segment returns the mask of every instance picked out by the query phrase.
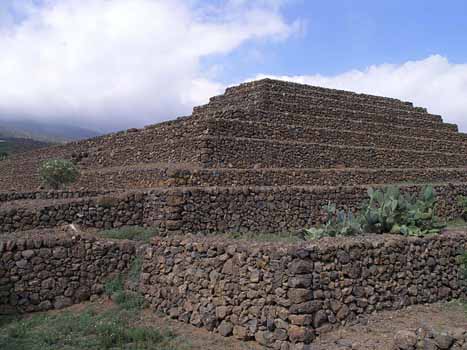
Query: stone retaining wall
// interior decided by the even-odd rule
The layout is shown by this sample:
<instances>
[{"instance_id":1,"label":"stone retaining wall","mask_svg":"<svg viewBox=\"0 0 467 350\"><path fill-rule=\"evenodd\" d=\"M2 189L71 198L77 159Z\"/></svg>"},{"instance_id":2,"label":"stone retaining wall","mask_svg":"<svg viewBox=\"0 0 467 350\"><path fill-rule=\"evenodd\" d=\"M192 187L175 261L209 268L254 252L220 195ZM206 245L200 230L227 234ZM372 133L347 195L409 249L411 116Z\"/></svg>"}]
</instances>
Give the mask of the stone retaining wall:
<instances>
[{"instance_id":1,"label":"stone retaining wall","mask_svg":"<svg viewBox=\"0 0 467 350\"><path fill-rule=\"evenodd\" d=\"M288 82L284 83L258 81L253 83L242 84L236 87L227 89L224 95L212 97L209 102L213 105L219 103L232 101L249 103L254 102L258 103L272 101L290 101L304 106L315 105L330 105L338 108L350 110L364 110L373 113L384 115L402 116L406 118L419 119L440 122L442 117L428 113L426 109L412 106L402 103L397 104L384 97L373 97L367 96L362 98L355 93L351 94L340 92L335 93L335 90L326 89L303 85L297 87Z\"/></svg>"},{"instance_id":2,"label":"stone retaining wall","mask_svg":"<svg viewBox=\"0 0 467 350\"><path fill-rule=\"evenodd\" d=\"M94 197L110 193L110 191L102 190L66 190L64 191L43 191L21 192L0 192L0 202L8 202L20 200L36 200L38 199L42 200L49 199L66 199L73 198Z\"/></svg>"},{"instance_id":3,"label":"stone retaining wall","mask_svg":"<svg viewBox=\"0 0 467 350\"><path fill-rule=\"evenodd\" d=\"M145 253L140 284L140 289L154 309L165 313L178 320L219 333L223 336L232 336L244 340L254 339L262 345L276 349L302 349L304 344L311 343L316 336L333 328L365 317L372 312L387 309L399 309L409 305L454 299L464 295L466 290L462 284L457 258L467 247L467 234L450 234L430 238L376 237L334 240L330 239L313 244L292 245L283 243L267 244L211 238L189 238L157 239Z\"/></svg>"},{"instance_id":4,"label":"stone retaining wall","mask_svg":"<svg viewBox=\"0 0 467 350\"><path fill-rule=\"evenodd\" d=\"M372 147L355 147L313 143L290 142L260 139L255 139L224 137L204 137L206 152L200 159L206 167L220 168L224 167L245 168L331 168L339 167L356 168L424 168L447 167L467 167L467 157L461 153L448 153L376 148Z\"/></svg>"},{"instance_id":5,"label":"stone retaining wall","mask_svg":"<svg viewBox=\"0 0 467 350\"><path fill-rule=\"evenodd\" d=\"M158 228L162 232L216 233L221 232L252 232L263 233L294 232L317 224L321 216L321 208L330 202L335 203L340 207L354 210L358 209L367 197L365 186L336 187L322 187L274 186L270 187L246 186L234 186L230 187L192 187L157 189L118 195L114 194L103 196L64 201L56 204L32 203L28 206L13 206L0 208L0 234L74 223L87 227L106 229L127 226L149 226ZM467 188L464 183L435 186L439 201L437 209L439 216L450 218L459 217L463 210L457 206L457 196L467 195ZM401 187L403 191L414 193L420 191L421 185L406 185Z\"/></svg>"},{"instance_id":6,"label":"stone retaining wall","mask_svg":"<svg viewBox=\"0 0 467 350\"><path fill-rule=\"evenodd\" d=\"M183 191L163 189L158 189L141 192L129 192L121 194L112 194L91 198L85 198L73 200L64 200L54 204L49 204L42 202L32 202L25 206L20 205L14 206L14 202L9 203L9 207L0 208L0 235L20 231L25 231L40 228L50 228L67 224L74 223L84 227L103 229L119 228L125 226L150 226L158 229L162 232L177 230L181 227L181 200Z\"/></svg>"},{"instance_id":7,"label":"stone retaining wall","mask_svg":"<svg viewBox=\"0 0 467 350\"><path fill-rule=\"evenodd\" d=\"M313 86L291 82L268 79L268 78L245 83L243 83L237 86L227 88L225 92L226 96L236 95L240 93L253 93L259 90L263 90L279 92L290 94L298 93L303 94L311 94L341 100L359 101L362 103L401 109L412 111L427 112L424 108L418 107L414 107L412 102L402 101L398 99L352 92L344 90L331 89L317 86Z\"/></svg>"},{"instance_id":8,"label":"stone retaining wall","mask_svg":"<svg viewBox=\"0 0 467 350\"><path fill-rule=\"evenodd\" d=\"M301 114L262 110L257 108L244 109L234 106L231 107L207 112L195 112L194 117L201 119L229 119L240 120L248 122L265 122L278 125L290 125L338 130L371 133L382 133L412 137L420 137L461 142L467 142L467 134L453 132L453 128L450 126L444 129L438 127L434 129L417 127L410 127L403 125L376 122L373 118L366 120L354 120L346 118L336 118Z\"/></svg>"},{"instance_id":9,"label":"stone retaining wall","mask_svg":"<svg viewBox=\"0 0 467 350\"><path fill-rule=\"evenodd\" d=\"M145 207L145 202L146 194L139 193L114 196L108 196L93 198L88 198L66 201L64 203L35 205L22 207L23 206L4 208L0 209L0 234L18 231L24 231L39 228L48 228L71 223L75 223L86 227L107 228L115 228L127 225L144 225Z\"/></svg>"},{"instance_id":10,"label":"stone retaining wall","mask_svg":"<svg viewBox=\"0 0 467 350\"><path fill-rule=\"evenodd\" d=\"M50 309L58 309L87 300L102 293L104 284L107 278L117 273L121 273L127 270L135 253L135 246L129 242L110 242L81 237L66 237L46 236L23 239L18 238L7 241L0 241L0 315L4 311L18 311L23 312L44 311Z\"/></svg>"},{"instance_id":11,"label":"stone retaining wall","mask_svg":"<svg viewBox=\"0 0 467 350\"><path fill-rule=\"evenodd\" d=\"M197 186L219 186L223 187L244 186L345 186L389 183L393 184L422 183L459 183L465 181L467 169L463 168L452 169L448 168L406 169L228 169L224 168L218 169L173 169L166 167L141 167L137 166L118 169L108 169L104 171L95 171L82 174L79 181L76 185L77 188L117 190L134 189L145 189L158 187Z\"/></svg>"},{"instance_id":12,"label":"stone retaining wall","mask_svg":"<svg viewBox=\"0 0 467 350\"><path fill-rule=\"evenodd\" d=\"M254 95L221 98L211 102L201 110L208 111L225 108L227 106L233 106L247 108L254 107L260 109L272 111L315 115L325 117L331 117L348 118L358 120L364 119L368 120L371 119L383 123L399 124L411 126L417 126L431 128L444 128L441 117L423 113L412 112L408 112L400 110L386 109L379 111L379 107L357 104L351 104L351 106L346 106L336 100L320 99L290 95L261 93L259 97Z\"/></svg>"},{"instance_id":13,"label":"stone retaining wall","mask_svg":"<svg viewBox=\"0 0 467 350\"><path fill-rule=\"evenodd\" d=\"M175 190L171 192L175 197L178 192L179 198L171 209L174 214L173 218L177 223L173 223L171 227L178 227L179 231L192 233L239 232L274 233L292 232L316 225L320 221L322 207L330 202L335 203L340 207L355 210L360 207L363 201L367 199L367 187L359 187L310 188L294 187L276 187L187 188L183 190ZM439 201L437 209L438 213L441 217L455 218L459 217L463 210L457 206L457 196L462 195L467 195L467 188L464 184L454 185L447 186L435 186ZM402 191L419 194L420 186L402 186Z\"/></svg>"},{"instance_id":14,"label":"stone retaining wall","mask_svg":"<svg viewBox=\"0 0 467 350\"><path fill-rule=\"evenodd\" d=\"M355 132L342 129L330 129L319 127L310 127L280 124L275 124L267 122L257 122L223 119L208 120L206 129L209 130L208 136L231 137L236 137L299 142L316 143L345 146L362 147L371 147L391 149L401 149L433 152L460 153L467 154L467 142L452 142L450 139L446 140L431 139L421 133L419 138L388 134L387 131L379 133Z\"/></svg>"}]
</instances>

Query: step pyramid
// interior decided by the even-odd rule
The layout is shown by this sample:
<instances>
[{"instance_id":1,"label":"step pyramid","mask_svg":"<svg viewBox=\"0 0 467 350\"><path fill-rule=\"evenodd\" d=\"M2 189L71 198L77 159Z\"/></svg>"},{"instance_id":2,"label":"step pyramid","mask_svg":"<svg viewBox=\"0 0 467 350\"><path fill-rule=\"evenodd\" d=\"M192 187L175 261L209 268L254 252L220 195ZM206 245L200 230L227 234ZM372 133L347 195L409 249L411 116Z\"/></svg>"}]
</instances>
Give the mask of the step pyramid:
<instances>
[{"instance_id":1,"label":"step pyramid","mask_svg":"<svg viewBox=\"0 0 467 350\"><path fill-rule=\"evenodd\" d=\"M82 176L73 189L91 191L124 191L157 189L171 192L178 200L170 219L178 223L172 227L186 231L280 231L297 229L315 223L319 218L320 207L331 200L344 207L357 207L368 187L396 184L412 192L425 184L434 184L443 200L441 209L452 215L454 198L467 192L467 134L459 133L456 125L443 122L441 116L428 113L426 109L395 99L266 79L228 88L223 95L212 97L207 105L194 108L192 115L138 129L132 129L91 139L20 154L0 163L0 191L35 191L40 185L37 169L42 160L53 158L73 159L82 168Z\"/></svg>"}]
</instances>

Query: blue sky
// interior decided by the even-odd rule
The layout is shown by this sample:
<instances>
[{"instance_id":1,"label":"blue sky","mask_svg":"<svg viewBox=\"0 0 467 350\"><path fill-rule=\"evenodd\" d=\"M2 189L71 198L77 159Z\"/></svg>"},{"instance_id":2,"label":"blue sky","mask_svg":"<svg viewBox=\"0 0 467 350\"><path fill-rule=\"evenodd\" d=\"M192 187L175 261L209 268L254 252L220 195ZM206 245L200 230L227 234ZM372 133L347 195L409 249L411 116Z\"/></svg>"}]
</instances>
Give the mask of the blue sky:
<instances>
[{"instance_id":1,"label":"blue sky","mask_svg":"<svg viewBox=\"0 0 467 350\"><path fill-rule=\"evenodd\" d=\"M261 70L276 75L291 75L314 74L334 75L353 69L363 69L372 65L386 63L401 63L411 60L420 60L434 54L445 56L452 62L462 63L467 61L467 1L453 0L442 1L430 0L413 0L409 1L397 0L372 1L366 0L337 0L317 1L294 0L284 7L284 15L290 22L298 18L305 22L305 32L280 43L267 43L259 46L255 43L247 44L244 48L228 56L229 69L224 78L228 80L237 76L258 74L258 62L242 59L247 51L260 49L262 53Z\"/></svg>"},{"instance_id":2,"label":"blue sky","mask_svg":"<svg viewBox=\"0 0 467 350\"><path fill-rule=\"evenodd\" d=\"M296 0L3 0L0 5L0 116L52 120L94 128L105 131L153 123L189 113L193 106L207 101L208 97L222 92L226 86L263 76L269 76L312 84L390 96L412 101L444 116L446 121L457 123L467 132L467 1L436 1Z\"/></svg>"}]
</instances>

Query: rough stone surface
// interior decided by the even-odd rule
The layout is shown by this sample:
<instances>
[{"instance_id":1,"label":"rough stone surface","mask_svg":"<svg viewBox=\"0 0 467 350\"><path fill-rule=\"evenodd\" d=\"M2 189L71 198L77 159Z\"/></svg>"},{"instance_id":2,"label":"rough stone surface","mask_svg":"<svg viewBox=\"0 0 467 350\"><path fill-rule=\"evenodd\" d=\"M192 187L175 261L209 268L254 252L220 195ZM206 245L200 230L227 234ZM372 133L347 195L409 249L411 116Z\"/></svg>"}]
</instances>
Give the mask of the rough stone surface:
<instances>
[{"instance_id":1,"label":"rough stone surface","mask_svg":"<svg viewBox=\"0 0 467 350\"><path fill-rule=\"evenodd\" d=\"M427 238L410 238L386 235L344 239L328 239L312 244L257 243L216 238L189 237L157 238L145 253L143 263L143 277L140 282L140 290L155 310L169 314L173 308L181 309L174 317L181 321L190 321L193 325L216 331L225 336L231 335L244 340L254 339L264 346L279 349L287 344L300 347L311 343L317 335L343 325L365 320L365 316L380 310L401 309L409 305L456 299L466 295L457 258L467 248L467 235L451 233ZM412 349L418 341L416 333L406 330L396 336L398 349ZM440 349L450 349L453 335L441 333L429 339ZM349 266L358 269L358 274L351 270ZM312 282L297 282L303 280Z\"/></svg>"},{"instance_id":2,"label":"rough stone surface","mask_svg":"<svg viewBox=\"0 0 467 350\"><path fill-rule=\"evenodd\" d=\"M49 227L72 222L91 227L108 228L126 225L151 225L168 232L282 232L299 230L319 222L321 207L331 201L344 208L357 209L365 198L368 185L400 184L404 192L418 191L423 183L434 183L440 198L437 214L455 218L461 210L452 199L467 194L466 172L467 164L467 134L459 133L456 125L444 123L441 117L409 103L393 99L264 79L227 89L223 95L213 97L207 105L195 108L191 116L171 121L15 155L0 162L0 234L40 227ZM41 161L52 158L63 158L75 162L81 169L80 179L67 191L44 191L39 180L38 167ZM118 194L129 191L126 198L114 198ZM138 199L130 199L134 192L139 192ZM341 264L349 258L343 254Z\"/></svg>"},{"instance_id":3,"label":"rough stone surface","mask_svg":"<svg viewBox=\"0 0 467 350\"><path fill-rule=\"evenodd\" d=\"M394 339L394 350L415 350L419 349L428 350L458 350L467 348L467 329L444 329L443 331L439 331L430 329L421 328L416 330L407 330L396 332Z\"/></svg>"},{"instance_id":4,"label":"rough stone surface","mask_svg":"<svg viewBox=\"0 0 467 350\"><path fill-rule=\"evenodd\" d=\"M60 309L89 299L103 292L103 283L115 274L126 271L135 255L135 246L130 242L111 242L76 236L72 237L64 237L46 236L24 239L0 240L0 314L2 307L13 307L22 312L44 311L50 309Z\"/></svg>"}]
</instances>

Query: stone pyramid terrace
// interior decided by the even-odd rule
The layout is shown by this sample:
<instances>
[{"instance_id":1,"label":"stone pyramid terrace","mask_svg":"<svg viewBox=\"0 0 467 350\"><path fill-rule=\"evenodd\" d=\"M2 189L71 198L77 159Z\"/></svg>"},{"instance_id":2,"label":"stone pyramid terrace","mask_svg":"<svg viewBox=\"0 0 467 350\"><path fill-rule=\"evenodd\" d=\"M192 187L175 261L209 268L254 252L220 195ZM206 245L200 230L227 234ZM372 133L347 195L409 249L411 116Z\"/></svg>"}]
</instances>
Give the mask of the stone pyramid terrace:
<instances>
[{"instance_id":1,"label":"stone pyramid terrace","mask_svg":"<svg viewBox=\"0 0 467 350\"><path fill-rule=\"evenodd\" d=\"M424 184L435 184L440 198L440 212L454 216L456 196L467 193L467 134L459 133L456 125L444 123L441 116L428 113L425 109L400 100L265 79L226 89L225 94L211 98L207 105L194 108L192 115L167 122L17 155L0 163L0 232L4 233L71 222L93 227L118 227L124 225L152 225L168 231L197 232L217 232L224 231L277 232L297 230L317 223L321 206L331 201L348 208L356 208L365 196L367 187L397 184L407 191L414 191ZM51 158L73 159L80 166L82 175L78 183L66 192L49 192L41 189L37 171L40 162Z\"/></svg>"}]
</instances>

